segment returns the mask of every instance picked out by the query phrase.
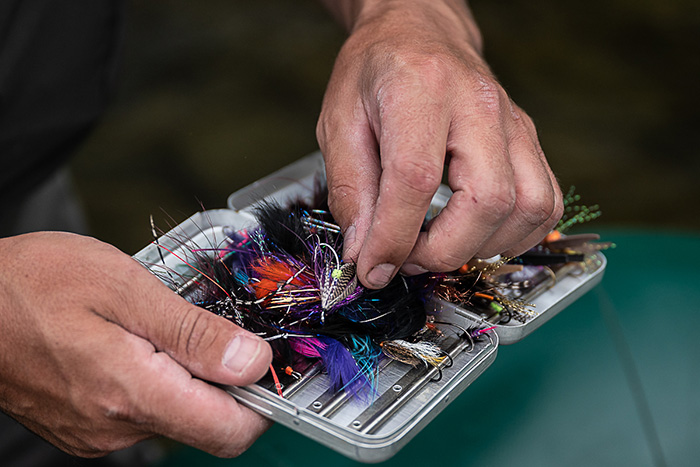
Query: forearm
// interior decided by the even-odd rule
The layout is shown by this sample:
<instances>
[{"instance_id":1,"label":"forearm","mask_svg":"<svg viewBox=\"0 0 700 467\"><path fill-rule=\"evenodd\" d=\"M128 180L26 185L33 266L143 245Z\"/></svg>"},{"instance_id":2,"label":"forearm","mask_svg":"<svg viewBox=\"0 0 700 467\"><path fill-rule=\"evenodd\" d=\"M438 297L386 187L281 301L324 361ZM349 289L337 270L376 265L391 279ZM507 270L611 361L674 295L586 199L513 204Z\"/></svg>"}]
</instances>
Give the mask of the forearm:
<instances>
[{"instance_id":1,"label":"forearm","mask_svg":"<svg viewBox=\"0 0 700 467\"><path fill-rule=\"evenodd\" d=\"M479 54L482 49L482 40L480 32L471 12L465 1L461 0L321 0L322 4L327 8L338 22L351 32L363 26L380 25L385 32L389 32L394 28L417 27L423 30L435 29L443 33L448 32L454 39L467 41Z\"/></svg>"}]
</instances>

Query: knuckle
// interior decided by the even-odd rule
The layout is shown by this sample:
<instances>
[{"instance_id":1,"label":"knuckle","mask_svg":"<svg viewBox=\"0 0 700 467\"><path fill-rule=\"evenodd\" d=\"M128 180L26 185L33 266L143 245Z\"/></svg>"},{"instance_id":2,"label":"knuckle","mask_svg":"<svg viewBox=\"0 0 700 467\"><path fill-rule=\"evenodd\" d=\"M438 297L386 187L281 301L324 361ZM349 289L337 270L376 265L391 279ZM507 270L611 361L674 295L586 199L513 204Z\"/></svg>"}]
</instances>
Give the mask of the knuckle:
<instances>
[{"instance_id":1,"label":"knuckle","mask_svg":"<svg viewBox=\"0 0 700 467\"><path fill-rule=\"evenodd\" d=\"M430 229L427 233L427 237L423 237L426 241L421 244L412 254L411 262L419 264L429 270L435 272L447 272L456 270L464 264L469 258L469 252L464 250L462 240L458 240L459 244L455 244L452 240L448 240L445 244L444 232L435 231L435 229Z\"/></svg>"},{"instance_id":2,"label":"knuckle","mask_svg":"<svg viewBox=\"0 0 700 467\"><path fill-rule=\"evenodd\" d=\"M476 211L480 213L483 218L494 223L498 223L502 221L510 215L515 207L516 201L515 189L512 185L503 183L501 184L496 183L489 187L484 188L478 193L472 194L472 202Z\"/></svg>"},{"instance_id":3,"label":"knuckle","mask_svg":"<svg viewBox=\"0 0 700 467\"><path fill-rule=\"evenodd\" d=\"M553 215L555 207L555 202L553 194L548 190L541 189L519 194L516 201L516 205L515 209L519 212L522 221L535 228L540 226L547 222Z\"/></svg>"},{"instance_id":4,"label":"knuckle","mask_svg":"<svg viewBox=\"0 0 700 467\"><path fill-rule=\"evenodd\" d=\"M443 54L437 53L414 53L407 55L405 60L407 65L411 71L411 75L416 82L422 85L432 87L442 87L445 83L449 82L453 69L450 64Z\"/></svg>"},{"instance_id":5,"label":"knuckle","mask_svg":"<svg viewBox=\"0 0 700 467\"><path fill-rule=\"evenodd\" d=\"M508 132L508 143L511 148L516 148L515 150L519 149L529 155L531 155L535 158L539 157L532 135L521 126L517 126L515 129Z\"/></svg>"},{"instance_id":6,"label":"knuckle","mask_svg":"<svg viewBox=\"0 0 700 467\"><path fill-rule=\"evenodd\" d=\"M453 271L459 268L466 263L467 259L460 256L449 254L444 253L440 256L436 256L434 261L430 269L435 272L448 272Z\"/></svg>"},{"instance_id":7,"label":"knuckle","mask_svg":"<svg viewBox=\"0 0 700 467\"><path fill-rule=\"evenodd\" d=\"M401 50L392 54L393 60L393 69L399 71L399 76L402 82L407 82L410 84L433 85L441 85L446 82L446 78L450 77L452 70L447 55L439 51L430 53L423 51L410 49L412 50Z\"/></svg>"},{"instance_id":8,"label":"knuckle","mask_svg":"<svg viewBox=\"0 0 700 467\"><path fill-rule=\"evenodd\" d=\"M347 211L352 210L352 204L347 201L358 199L359 191L356 186L346 183L332 183L329 179L328 188L328 202L330 211L332 212L335 218L342 222L342 221L350 218L351 213Z\"/></svg>"},{"instance_id":9,"label":"knuckle","mask_svg":"<svg viewBox=\"0 0 700 467\"><path fill-rule=\"evenodd\" d=\"M555 205L555 206L549 218L543 221L542 228L545 234L549 232L555 228L562 217L564 213L564 209L562 205Z\"/></svg>"},{"instance_id":10,"label":"knuckle","mask_svg":"<svg viewBox=\"0 0 700 467\"><path fill-rule=\"evenodd\" d=\"M111 400L107 401L104 401L101 408L104 415L108 420L119 421L132 421L136 419L134 409L128 404L123 401L117 400Z\"/></svg>"},{"instance_id":11,"label":"knuckle","mask_svg":"<svg viewBox=\"0 0 700 467\"><path fill-rule=\"evenodd\" d=\"M540 228L545 234L554 229L564 213L564 209L562 195L561 191L556 184L553 187L551 206L548 217L542 220Z\"/></svg>"},{"instance_id":12,"label":"knuckle","mask_svg":"<svg viewBox=\"0 0 700 467\"><path fill-rule=\"evenodd\" d=\"M347 198L351 198L358 195L359 191L357 187L351 184L342 182L337 183L333 180L329 180L328 185L328 195L329 203L338 203Z\"/></svg>"},{"instance_id":13,"label":"knuckle","mask_svg":"<svg viewBox=\"0 0 700 467\"><path fill-rule=\"evenodd\" d=\"M481 104L480 109L483 112L494 115L500 115L504 102L509 102L502 87L494 80L480 75L477 78L477 84L475 90L475 99Z\"/></svg>"},{"instance_id":14,"label":"knuckle","mask_svg":"<svg viewBox=\"0 0 700 467\"><path fill-rule=\"evenodd\" d=\"M549 220L549 227L552 228L556 225L563 216L564 212L564 208L563 204L555 204L555 207Z\"/></svg>"},{"instance_id":15,"label":"knuckle","mask_svg":"<svg viewBox=\"0 0 700 467\"><path fill-rule=\"evenodd\" d=\"M382 250L388 261L394 264L401 263L408 255L414 246L415 242L413 238L414 237L394 235L396 236L389 236L383 239L382 240Z\"/></svg>"},{"instance_id":16,"label":"knuckle","mask_svg":"<svg viewBox=\"0 0 700 467\"><path fill-rule=\"evenodd\" d=\"M214 344L218 332L216 326L211 326L210 320L204 313L193 310L186 310L181 315L180 320L175 320L176 324L174 332L176 333L175 340L175 348L186 357L193 357L198 353L204 351L209 348Z\"/></svg>"},{"instance_id":17,"label":"knuckle","mask_svg":"<svg viewBox=\"0 0 700 467\"><path fill-rule=\"evenodd\" d=\"M328 130L327 115L325 110L326 109L322 110L316 125L315 134L316 132L316 138L319 144L320 149L324 154L327 150L327 144L329 131Z\"/></svg>"},{"instance_id":18,"label":"knuckle","mask_svg":"<svg viewBox=\"0 0 700 467\"><path fill-rule=\"evenodd\" d=\"M563 195L559 186L555 184L554 189L554 206L553 211L551 215L551 219L553 223L552 226L558 222L563 216L564 212Z\"/></svg>"},{"instance_id":19,"label":"knuckle","mask_svg":"<svg viewBox=\"0 0 700 467\"><path fill-rule=\"evenodd\" d=\"M97 409L107 422L107 425L111 425L111 422L126 422L132 425L145 425L147 417L145 413L139 408L139 404L133 402L133 396L129 396L129 390L126 389L122 390L113 390L107 393L97 400Z\"/></svg>"},{"instance_id":20,"label":"knuckle","mask_svg":"<svg viewBox=\"0 0 700 467\"><path fill-rule=\"evenodd\" d=\"M440 185L442 173L442 167L432 158L427 155L419 155L410 159L402 160L392 164L391 169L393 171L398 182L404 186L408 191L417 193L424 196L432 196Z\"/></svg>"},{"instance_id":21,"label":"knuckle","mask_svg":"<svg viewBox=\"0 0 700 467\"><path fill-rule=\"evenodd\" d=\"M392 72L384 75L373 83L370 93L377 96L380 102L391 107L390 103L403 101L408 96L421 96L425 103L429 103L433 101L443 101L454 83L454 69L450 63L449 57L442 53L432 53L409 51L402 51L391 54L392 66Z\"/></svg>"},{"instance_id":22,"label":"knuckle","mask_svg":"<svg viewBox=\"0 0 700 467\"><path fill-rule=\"evenodd\" d=\"M516 113L517 112L523 124L527 130L532 134L536 136L537 132L535 124L531 117L523 111L517 107Z\"/></svg>"}]
</instances>

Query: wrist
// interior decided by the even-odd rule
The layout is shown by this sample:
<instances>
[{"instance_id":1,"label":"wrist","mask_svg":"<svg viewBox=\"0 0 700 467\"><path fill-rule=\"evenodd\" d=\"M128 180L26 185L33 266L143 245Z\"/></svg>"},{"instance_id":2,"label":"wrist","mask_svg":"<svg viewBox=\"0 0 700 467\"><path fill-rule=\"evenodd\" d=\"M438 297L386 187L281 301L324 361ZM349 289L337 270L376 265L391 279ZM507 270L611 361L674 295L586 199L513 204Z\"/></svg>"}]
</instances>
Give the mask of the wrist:
<instances>
[{"instance_id":1,"label":"wrist","mask_svg":"<svg viewBox=\"0 0 700 467\"><path fill-rule=\"evenodd\" d=\"M480 56L482 51L482 36L470 10L463 0L360 0L349 2L350 6L337 5L336 14L343 14L343 23L352 34L366 28L372 28L377 32L392 35L400 34L405 31L420 32L425 35L438 37L442 39L446 37L455 42L468 43Z\"/></svg>"}]
</instances>

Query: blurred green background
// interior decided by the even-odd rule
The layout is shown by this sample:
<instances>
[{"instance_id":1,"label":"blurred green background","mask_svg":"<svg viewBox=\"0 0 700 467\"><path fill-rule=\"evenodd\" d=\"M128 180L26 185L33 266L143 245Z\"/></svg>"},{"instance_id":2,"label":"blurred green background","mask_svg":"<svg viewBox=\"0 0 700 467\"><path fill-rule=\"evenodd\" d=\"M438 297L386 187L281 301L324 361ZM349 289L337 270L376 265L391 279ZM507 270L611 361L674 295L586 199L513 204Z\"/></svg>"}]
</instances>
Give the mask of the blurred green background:
<instances>
[{"instance_id":1,"label":"blurred green background","mask_svg":"<svg viewBox=\"0 0 700 467\"><path fill-rule=\"evenodd\" d=\"M95 235L133 254L150 240L148 216L153 213L163 226L166 213L178 222L202 208L224 207L227 194L316 149L315 125L327 79L345 34L314 0L252 2L165 0L154 2L130 2L121 86L110 111L71 164ZM574 183L586 203L599 203L605 213L596 225L699 231L697 204L700 200L698 132L700 93L695 89L700 81L700 3L691 1L590 1L576 4L546 0L512 0L493 2L478 0L471 3L484 35L486 57L509 94L535 119L545 151L564 188Z\"/></svg>"}]
</instances>

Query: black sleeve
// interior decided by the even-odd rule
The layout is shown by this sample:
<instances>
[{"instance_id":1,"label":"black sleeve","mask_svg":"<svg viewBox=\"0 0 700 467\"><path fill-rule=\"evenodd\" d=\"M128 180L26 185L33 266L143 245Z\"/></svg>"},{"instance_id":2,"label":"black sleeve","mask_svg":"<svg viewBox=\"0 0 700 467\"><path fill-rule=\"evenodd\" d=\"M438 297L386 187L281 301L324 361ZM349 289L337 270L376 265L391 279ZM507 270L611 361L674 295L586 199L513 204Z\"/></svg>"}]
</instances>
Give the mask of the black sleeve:
<instances>
[{"instance_id":1,"label":"black sleeve","mask_svg":"<svg viewBox=\"0 0 700 467\"><path fill-rule=\"evenodd\" d=\"M104 110L114 87L117 64L119 60L124 6L121 0L1 0L0 5L0 200L27 192L46 178L64 161L84 138Z\"/></svg>"}]
</instances>

